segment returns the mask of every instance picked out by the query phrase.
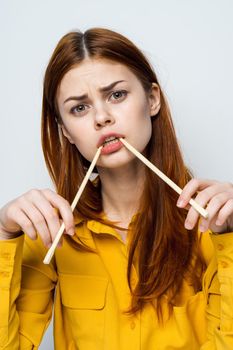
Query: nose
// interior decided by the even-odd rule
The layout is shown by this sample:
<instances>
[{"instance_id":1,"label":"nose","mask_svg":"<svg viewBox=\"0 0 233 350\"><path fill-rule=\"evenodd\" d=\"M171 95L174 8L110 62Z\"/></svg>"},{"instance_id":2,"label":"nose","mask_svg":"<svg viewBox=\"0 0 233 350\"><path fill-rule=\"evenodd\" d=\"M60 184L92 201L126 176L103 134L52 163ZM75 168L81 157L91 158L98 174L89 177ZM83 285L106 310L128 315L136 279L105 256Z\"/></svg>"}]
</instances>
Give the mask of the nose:
<instances>
[{"instance_id":1,"label":"nose","mask_svg":"<svg viewBox=\"0 0 233 350\"><path fill-rule=\"evenodd\" d=\"M97 129L99 129L107 125L110 125L114 123L114 117L110 114L112 113L108 113L108 111L102 108L100 110L96 111L95 117L95 121L94 121L96 130Z\"/></svg>"}]
</instances>

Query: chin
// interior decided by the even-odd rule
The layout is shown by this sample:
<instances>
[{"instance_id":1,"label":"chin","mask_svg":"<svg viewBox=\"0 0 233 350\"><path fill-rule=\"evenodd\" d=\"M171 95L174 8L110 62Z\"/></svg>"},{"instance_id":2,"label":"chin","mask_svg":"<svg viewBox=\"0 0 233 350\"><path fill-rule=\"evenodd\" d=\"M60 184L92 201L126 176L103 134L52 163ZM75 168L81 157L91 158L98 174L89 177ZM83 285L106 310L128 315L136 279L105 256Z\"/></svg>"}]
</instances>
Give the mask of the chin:
<instances>
[{"instance_id":1,"label":"chin","mask_svg":"<svg viewBox=\"0 0 233 350\"><path fill-rule=\"evenodd\" d=\"M133 154L125 154L123 155L117 152L115 154L113 153L112 152L111 156L106 156L105 159L101 159L101 160L98 165L99 167L107 169L117 169L128 166L129 165L134 163L132 162L138 161Z\"/></svg>"}]
</instances>

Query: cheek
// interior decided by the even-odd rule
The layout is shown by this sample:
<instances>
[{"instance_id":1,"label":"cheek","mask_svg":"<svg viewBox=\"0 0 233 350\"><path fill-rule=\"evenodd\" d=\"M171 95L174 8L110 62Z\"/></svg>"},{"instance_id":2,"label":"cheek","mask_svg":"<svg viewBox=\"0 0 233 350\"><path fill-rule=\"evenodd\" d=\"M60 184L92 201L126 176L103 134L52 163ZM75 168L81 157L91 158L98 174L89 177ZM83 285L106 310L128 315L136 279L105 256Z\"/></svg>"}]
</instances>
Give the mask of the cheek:
<instances>
[{"instance_id":1,"label":"cheek","mask_svg":"<svg viewBox=\"0 0 233 350\"><path fill-rule=\"evenodd\" d=\"M150 110L147 103L145 103L138 106L137 111L136 118L134 121L134 125L133 129L135 132L134 138L135 140L135 145L137 145L137 149L141 152L144 151L145 148L149 142L152 134L152 123L150 114Z\"/></svg>"},{"instance_id":2,"label":"cheek","mask_svg":"<svg viewBox=\"0 0 233 350\"><path fill-rule=\"evenodd\" d=\"M92 161L97 150L97 148L93 146L95 145L89 141L88 137L86 137L82 139L77 139L75 140L75 144L76 148L77 148L84 158L91 162Z\"/></svg>"},{"instance_id":3,"label":"cheek","mask_svg":"<svg viewBox=\"0 0 233 350\"><path fill-rule=\"evenodd\" d=\"M150 107L148 101L147 102L146 98L142 99L140 99L140 97L134 99L134 102L131 107L132 107L132 111L135 116L136 117L138 122L145 122L145 118L146 120L150 115Z\"/></svg>"},{"instance_id":4,"label":"cheek","mask_svg":"<svg viewBox=\"0 0 233 350\"><path fill-rule=\"evenodd\" d=\"M144 102L145 103L135 104L133 113L131 115L132 126L134 129L134 127L140 130L140 134L144 135L151 134L152 125L151 120L150 114L150 110L148 106L148 103Z\"/></svg>"},{"instance_id":5,"label":"cheek","mask_svg":"<svg viewBox=\"0 0 233 350\"><path fill-rule=\"evenodd\" d=\"M93 136L90 132L90 126L89 126L82 122L83 123L76 123L72 125L69 125L69 133L72 139L74 144L79 151L85 159L86 158L88 161L92 161L93 158L97 149L95 146L95 142Z\"/></svg>"},{"instance_id":6,"label":"cheek","mask_svg":"<svg viewBox=\"0 0 233 350\"><path fill-rule=\"evenodd\" d=\"M141 151L143 151L149 142L152 135L152 125L151 120L149 116L147 116L144 121L143 127L141 128L142 132L140 133L141 145L140 144Z\"/></svg>"},{"instance_id":7,"label":"cheek","mask_svg":"<svg viewBox=\"0 0 233 350\"><path fill-rule=\"evenodd\" d=\"M84 142L75 142L75 145L78 150L84 158L90 162L92 162L93 159L97 150L97 148L92 146L92 148L88 143L88 141Z\"/></svg>"}]
</instances>

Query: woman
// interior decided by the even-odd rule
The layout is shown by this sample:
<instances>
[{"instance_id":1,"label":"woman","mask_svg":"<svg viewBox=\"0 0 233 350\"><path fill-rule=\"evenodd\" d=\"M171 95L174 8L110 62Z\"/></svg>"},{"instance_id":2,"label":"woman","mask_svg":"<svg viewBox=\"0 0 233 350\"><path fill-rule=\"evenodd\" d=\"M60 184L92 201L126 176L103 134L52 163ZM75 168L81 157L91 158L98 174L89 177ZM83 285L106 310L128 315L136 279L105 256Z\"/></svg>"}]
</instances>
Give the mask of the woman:
<instances>
[{"instance_id":1,"label":"woman","mask_svg":"<svg viewBox=\"0 0 233 350\"><path fill-rule=\"evenodd\" d=\"M45 73L42 118L42 144L47 165L57 191L34 189L6 204L0 211L1 251L1 323L0 344L2 349L37 349L51 318L54 304L54 323L55 349L109 349L113 350L126 349L233 349L233 293L232 286L233 264L233 200L233 184L208 180L192 179L191 175L183 162L173 127L168 106L152 68L141 52L128 40L119 34L106 29L94 28L82 33L70 32L60 40L51 58ZM119 140L122 136L183 189L180 197L127 150ZM93 157L101 144L103 149L96 165L97 179L89 181L74 213L70 210L70 205ZM59 228L62 219L65 224L66 231L60 248L49 265L43 265L43 259ZM198 213L187 204L192 197L209 212L208 219L199 219Z\"/></svg>"}]
</instances>

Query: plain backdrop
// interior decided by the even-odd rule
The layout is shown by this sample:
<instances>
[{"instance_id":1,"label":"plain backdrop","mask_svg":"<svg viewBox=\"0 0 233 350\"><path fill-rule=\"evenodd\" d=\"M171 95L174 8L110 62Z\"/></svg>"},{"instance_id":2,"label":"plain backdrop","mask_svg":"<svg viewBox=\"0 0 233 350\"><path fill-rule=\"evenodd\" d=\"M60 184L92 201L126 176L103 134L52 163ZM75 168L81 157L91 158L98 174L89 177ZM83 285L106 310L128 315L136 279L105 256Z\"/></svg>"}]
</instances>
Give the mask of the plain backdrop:
<instances>
[{"instance_id":1,"label":"plain backdrop","mask_svg":"<svg viewBox=\"0 0 233 350\"><path fill-rule=\"evenodd\" d=\"M187 164L196 177L215 179L233 182L233 163L232 159L233 141L233 63L233 2L229 0L156 0L131 1L123 0L114 1L74 0L42 0L38 1L24 0L0 0L0 126L0 145L1 159L0 182L0 206L32 188L53 188L44 163L40 141L40 118L43 75L49 59L59 39L69 31L79 29L83 31L91 27L106 27L120 32L135 42L152 62L170 104L178 138ZM40 350L53 350L52 327L50 327L44 338Z\"/></svg>"}]
</instances>

